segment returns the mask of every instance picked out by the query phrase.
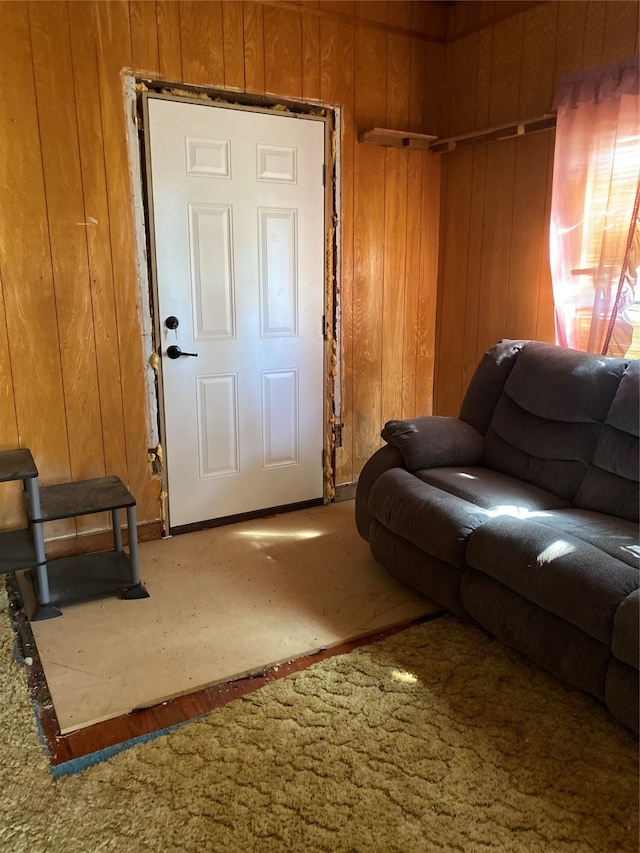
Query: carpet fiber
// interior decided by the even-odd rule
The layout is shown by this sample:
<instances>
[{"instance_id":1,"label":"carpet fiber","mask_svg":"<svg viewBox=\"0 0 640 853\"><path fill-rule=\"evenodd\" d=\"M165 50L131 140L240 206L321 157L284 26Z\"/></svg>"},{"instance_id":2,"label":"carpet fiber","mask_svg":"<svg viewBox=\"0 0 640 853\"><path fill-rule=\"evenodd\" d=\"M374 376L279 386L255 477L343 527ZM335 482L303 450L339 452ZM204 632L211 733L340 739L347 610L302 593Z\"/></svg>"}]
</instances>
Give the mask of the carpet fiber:
<instances>
[{"instance_id":1,"label":"carpet fiber","mask_svg":"<svg viewBox=\"0 0 640 853\"><path fill-rule=\"evenodd\" d=\"M4 851L195 851L265 851L333 851L404 853L431 851L637 851L637 740L586 695L568 689L478 629L446 615L357 650L314 665L148 743L139 744L81 773L53 781L39 741L21 670L12 653L13 639L4 594L0 602L0 675L3 702L0 712L0 848Z\"/></svg>"}]
</instances>

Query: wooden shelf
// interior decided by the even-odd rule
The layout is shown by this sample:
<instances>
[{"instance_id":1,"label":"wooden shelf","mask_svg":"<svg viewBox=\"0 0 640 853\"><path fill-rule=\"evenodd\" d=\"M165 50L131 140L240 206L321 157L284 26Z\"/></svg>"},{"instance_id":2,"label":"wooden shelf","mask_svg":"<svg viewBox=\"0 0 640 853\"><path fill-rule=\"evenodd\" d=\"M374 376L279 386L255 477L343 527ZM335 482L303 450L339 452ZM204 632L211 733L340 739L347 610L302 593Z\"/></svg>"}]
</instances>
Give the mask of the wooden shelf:
<instances>
[{"instance_id":1,"label":"wooden shelf","mask_svg":"<svg viewBox=\"0 0 640 853\"><path fill-rule=\"evenodd\" d=\"M387 147L401 148L407 150L428 150L431 143L438 138L437 136L382 128L374 128L362 133L360 137L361 143Z\"/></svg>"}]
</instances>

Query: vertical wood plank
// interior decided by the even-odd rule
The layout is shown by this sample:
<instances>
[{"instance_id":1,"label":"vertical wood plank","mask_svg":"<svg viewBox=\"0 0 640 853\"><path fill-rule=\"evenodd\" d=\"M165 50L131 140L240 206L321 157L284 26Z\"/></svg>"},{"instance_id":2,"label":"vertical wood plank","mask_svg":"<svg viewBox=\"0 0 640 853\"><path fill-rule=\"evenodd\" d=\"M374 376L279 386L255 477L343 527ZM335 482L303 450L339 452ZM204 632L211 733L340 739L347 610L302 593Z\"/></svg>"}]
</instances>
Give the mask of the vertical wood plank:
<instances>
[{"instance_id":1,"label":"vertical wood plank","mask_svg":"<svg viewBox=\"0 0 640 853\"><path fill-rule=\"evenodd\" d=\"M422 216L420 250L420 286L418 304L418 334L416 360L416 398L417 414L431 414L433 410L436 312L438 291L438 268L439 250L441 157L426 155L423 159L422 184Z\"/></svg>"},{"instance_id":2,"label":"vertical wood plank","mask_svg":"<svg viewBox=\"0 0 640 853\"><path fill-rule=\"evenodd\" d=\"M182 81L181 31L180 14L180 0L159 0L156 4L158 43L159 67L161 77L169 81Z\"/></svg>"},{"instance_id":3,"label":"vertical wood plank","mask_svg":"<svg viewBox=\"0 0 640 853\"><path fill-rule=\"evenodd\" d=\"M159 51L156 0L130 0L130 16L132 59L134 68L139 71L146 71L152 74L157 73L159 66Z\"/></svg>"},{"instance_id":4,"label":"vertical wood plank","mask_svg":"<svg viewBox=\"0 0 640 853\"><path fill-rule=\"evenodd\" d=\"M138 291L134 222L128 159L126 124L120 70L132 63L128 47L129 20L127 4L121 2L97 3L93 6L98 35L98 78L105 152L110 152L106 162L106 181L111 249L114 263L114 286L117 322L117 337L120 356L125 426L128 479L126 483L138 502L138 522L158 520L159 516L159 482L150 476L147 454L148 440L145 372L148 368L144 361Z\"/></svg>"},{"instance_id":5,"label":"vertical wood plank","mask_svg":"<svg viewBox=\"0 0 640 853\"><path fill-rule=\"evenodd\" d=\"M118 476L124 481L128 479L124 406L117 330L117 320L110 235L110 219L106 184L103 125L99 92L99 81L92 5L85 2L75 2L69 5L69 15L78 135L84 204L84 220L90 224L86 226L89 267L102 426L101 430L106 472Z\"/></svg>"},{"instance_id":6,"label":"vertical wood plank","mask_svg":"<svg viewBox=\"0 0 640 853\"><path fill-rule=\"evenodd\" d=\"M606 15L609 4L606 0L593 0L586 5L584 35L582 53L582 65L585 69L602 63Z\"/></svg>"},{"instance_id":7,"label":"vertical wood plank","mask_svg":"<svg viewBox=\"0 0 640 853\"><path fill-rule=\"evenodd\" d=\"M489 29L483 29L477 36L478 43L476 65L475 99L473 125L473 130L479 130L490 126L491 86L493 55L493 32Z\"/></svg>"},{"instance_id":8,"label":"vertical wood plank","mask_svg":"<svg viewBox=\"0 0 640 853\"><path fill-rule=\"evenodd\" d=\"M550 3L535 7L528 13L526 26L523 33L522 50L522 64L519 89L519 102L518 115L522 118L538 116L550 112L554 94L553 84L558 10L556 4Z\"/></svg>"},{"instance_id":9,"label":"vertical wood plank","mask_svg":"<svg viewBox=\"0 0 640 853\"><path fill-rule=\"evenodd\" d=\"M556 91L559 81L563 74L578 70L582 67L582 48L585 29L585 23L586 7L590 4L582 2L568 3L561 2L557 5L559 10L556 37L556 47L554 71L554 81L553 90Z\"/></svg>"},{"instance_id":10,"label":"vertical wood plank","mask_svg":"<svg viewBox=\"0 0 640 853\"><path fill-rule=\"evenodd\" d=\"M603 45L603 50L608 62L614 62L634 54L637 49L638 39L638 4L634 2L607 3Z\"/></svg>"},{"instance_id":11,"label":"vertical wood plank","mask_svg":"<svg viewBox=\"0 0 640 853\"><path fill-rule=\"evenodd\" d=\"M224 86L224 59L222 13L221 3L216 0L182 0L180 7L180 14L182 65L184 81L188 83L213 86Z\"/></svg>"},{"instance_id":12,"label":"vertical wood plank","mask_svg":"<svg viewBox=\"0 0 640 853\"><path fill-rule=\"evenodd\" d=\"M70 473L69 454L56 311L33 69L28 4L0 4L0 117L0 281L2 289L0 320L4 320L1 336L6 349L0 359L1 386L14 395L11 403L0 412L0 446L4 448L28 447L32 452L43 483L68 480ZM20 484L3 489L0 525L3 529L26 524ZM76 529L73 522L56 522L47 526L47 535L63 535Z\"/></svg>"},{"instance_id":13,"label":"vertical wood plank","mask_svg":"<svg viewBox=\"0 0 640 853\"><path fill-rule=\"evenodd\" d=\"M416 390L418 325L418 311L420 288L420 278L422 218L422 192L423 160L427 155L422 152L407 152L407 214L405 252L405 299L402 366L402 417L412 417L418 414ZM412 40L410 46L410 60L408 129L421 133L424 110L424 89L425 59L423 47L416 40Z\"/></svg>"},{"instance_id":14,"label":"vertical wood plank","mask_svg":"<svg viewBox=\"0 0 640 853\"><path fill-rule=\"evenodd\" d=\"M223 38L224 74L225 87L234 89L243 90L245 85L244 68L244 48L243 11L241 2L223 2L222 7Z\"/></svg>"},{"instance_id":15,"label":"vertical wood plank","mask_svg":"<svg viewBox=\"0 0 640 853\"><path fill-rule=\"evenodd\" d=\"M15 402L15 393L10 356L4 299L2 278L0 273L0 451L19 448L19 438ZM22 484L17 482L12 484L6 482L0 492L0 519L2 519L2 529L9 529L26 526L26 517L22 495Z\"/></svg>"},{"instance_id":16,"label":"vertical wood plank","mask_svg":"<svg viewBox=\"0 0 640 853\"><path fill-rule=\"evenodd\" d=\"M320 18L310 14L304 14L301 21L302 33L302 93L304 98L310 100L320 100Z\"/></svg>"},{"instance_id":17,"label":"vertical wood plank","mask_svg":"<svg viewBox=\"0 0 640 853\"><path fill-rule=\"evenodd\" d=\"M469 74L469 69L477 66L478 39L474 35L456 40L450 47L451 59L451 72L449 96L450 100L450 106L449 110L450 118L448 135L455 135L467 132L473 128L473 113L475 101L475 89L477 85L477 77L473 74Z\"/></svg>"},{"instance_id":18,"label":"vertical wood plank","mask_svg":"<svg viewBox=\"0 0 640 853\"><path fill-rule=\"evenodd\" d=\"M493 30L491 89L489 116L489 125L494 126L518 118L517 112L519 103L519 88L521 75L524 15L516 15L497 24Z\"/></svg>"},{"instance_id":19,"label":"vertical wood plank","mask_svg":"<svg viewBox=\"0 0 640 853\"><path fill-rule=\"evenodd\" d=\"M15 417L20 445L31 449L45 483L68 479L70 471L54 291L35 91L27 3L0 4L0 38L3 61L0 65L0 137L3 155L0 159L0 273L2 281L7 334L15 397ZM12 436L11 417L7 428L3 413L2 424Z\"/></svg>"},{"instance_id":20,"label":"vertical wood plank","mask_svg":"<svg viewBox=\"0 0 640 853\"><path fill-rule=\"evenodd\" d=\"M263 11L264 33L265 81L266 92L293 97L302 97L302 43L301 14L291 10L264 6Z\"/></svg>"},{"instance_id":21,"label":"vertical wood plank","mask_svg":"<svg viewBox=\"0 0 640 853\"><path fill-rule=\"evenodd\" d=\"M466 284L464 300L464 325L462 349L461 382L461 394L463 395L478 364L478 333L480 306L481 276L481 265L483 242L484 216L488 146L481 146L470 152L472 157L471 174L470 178L468 248L466 274Z\"/></svg>"},{"instance_id":22,"label":"vertical wood plank","mask_svg":"<svg viewBox=\"0 0 640 853\"><path fill-rule=\"evenodd\" d=\"M484 221L481 266L481 283L479 297L479 318L477 348L477 357L504 336L508 294L512 215L513 211L515 161L517 141L511 139L488 146ZM491 97L489 117L490 124L498 124L517 117L523 36L523 15L517 15L497 24L494 29Z\"/></svg>"},{"instance_id":23,"label":"vertical wood plank","mask_svg":"<svg viewBox=\"0 0 640 853\"><path fill-rule=\"evenodd\" d=\"M354 472L358 475L366 459L381 445L379 434L381 429L382 303L384 261L384 151L374 146L357 144L354 164L354 283L353 326L357 333L354 343ZM386 70L386 36L378 31L358 26L355 37L355 123L357 132L367 127L381 126L385 118Z\"/></svg>"},{"instance_id":24,"label":"vertical wood plank","mask_svg":"<svg viewBox=\"0 0 640 853\"><path fill-rule=\"evenodd\" d=\"M242 2L243 14L244 45L245 67L245 83L246 91L261 94L265 92L264 64L263 9L260 3L253 2Z\"/></svg>"},{"instance_id":25,"label":"vertical wood plank","mask_svg":"<svg viewBox=\"0 0 640 853\"><path fill-rule=\"evenodd\" d=\"M469 203L470 211L466 280L461 379L461 394L463 396L478 363L478 324L479 318L484 218L484 205L486 185L486 171L489 146L483 145L472 150L472 168ZM486 128L489 124L489 117L491 101L491 84L493 53L493 30L484 28L477 35L475 101L473 108L472 128L477 129Z\"/></svg>"},{"instance_id":26,"label":"vertical wood plank","mask_svg":"<svg viewBox=\"0 0 640 853\"><path fill-rule=\"evenodd\" d=\"M444 45L436 44L427 44L426 49L422 46L422 53L425 63L423 91L423 118L422 131L429 134L445 136L448 118L445 96L444 76L445 72L445 50Z\"/></svg>"},{"instance_id":27,"label":"vertical wood plank","mask_svg":"<svg viewBox=\"0 0 640 853\"><path fill-rule=\"evenodd\" d=\"M384 215L385 221L383 281L382 356L382 378L381 401L382 423L399 416L402 411L403 387L403 361L405 321L407 205L407 152L389 148L385 152L385 174L384 179L385 201ZM386 126L398 129L409 126L409 89L406 82L410 79L410 40L404 37L390 34L387 38L387 85Z\"/></svg>"},{"instance_id":28,"label":"vertical wood plank","mask_svg":"<svg viewBox=\"0 0 640 853\"><path fill-rule=\"evenodd\" d=\"M105 470L95 349L95 337L88 266L87 231L83 199L70 43L66 4L40 2L30 4L30 19L37 103L54 284L71 472L73 480L104 476ZM78 527L94 526L93 519L78 519Z\"/></svg>"},{"instance_id":29,"label":"vertical wood plank","mask_svg":"<svg viewBox=\"0 0 640 853\"><path fill-rule=\"evenodd\" d=\"M514 184L508 289L504 337L518 339L535 339L537 330L538 300L544 238L544 232L549 226L545 218L547 190L546 173L549 144L548 134L540 133L519 140Z\"/></svg>"},{"instance_id":30,"label":"vertical wood plank","mask_svg":"<svg viewBox=\"0 0 640 853\"><path fill-rule=\"evenodd\" d=\"M446 202L442 212L443 224L441 231L443 239L442 251L443 257L441 280L438 296L439 329L438 342L438 371L436 413L443 415L457 415L462 388L460 355L463 351L463 343L467 270L466 246L468 242L470 219L469 197L472 177L473 155L471 151L460 151L446 166Z\"/></svg>"},{"instance_id":31,"label":"vertical wood plank","mask_svg":"<svg viewBox=\"0 0 640 853\"><path fill-rule=\"evenodd\" d=\"M552 197L552 184L554 149L554 135L550 135L548 146L547 176L546 185L547 190L545 207L543 237L541 251L542 258L538 297L536 332L536 339L545 342L555 343L555 323L553 293L549 255L549 229L548 225L550 221Z\"/></svg>"}]
</instances>

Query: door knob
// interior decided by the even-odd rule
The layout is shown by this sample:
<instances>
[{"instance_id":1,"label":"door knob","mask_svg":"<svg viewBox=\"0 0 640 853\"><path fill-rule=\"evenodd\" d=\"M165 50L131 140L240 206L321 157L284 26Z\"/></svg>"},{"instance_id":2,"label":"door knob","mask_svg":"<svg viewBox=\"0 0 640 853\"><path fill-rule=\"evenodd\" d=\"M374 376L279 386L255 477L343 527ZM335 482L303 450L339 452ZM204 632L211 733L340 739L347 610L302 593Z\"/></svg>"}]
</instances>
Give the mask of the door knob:
<instances>
[{"instance_id":1,"label":"door knob","mask_svg":"<svg viewBox=\"0 0 640 853\"><path fill-rule=\"evenodd\" d=\"M175 345L172 345L167 348L167 356L171 359L177 359L183 356L197 357L199 355L196 353L191 353L183 352L179 346Z\"/></svg>"}]
</instances>

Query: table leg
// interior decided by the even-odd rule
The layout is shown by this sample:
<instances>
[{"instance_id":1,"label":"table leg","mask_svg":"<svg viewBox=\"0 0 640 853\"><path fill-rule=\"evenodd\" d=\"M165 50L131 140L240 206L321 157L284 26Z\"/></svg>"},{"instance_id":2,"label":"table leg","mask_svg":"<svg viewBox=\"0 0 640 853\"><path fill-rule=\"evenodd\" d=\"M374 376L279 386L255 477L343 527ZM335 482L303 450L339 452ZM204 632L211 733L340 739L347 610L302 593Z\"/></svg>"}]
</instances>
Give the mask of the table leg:
<instances>
[{"instance_id":1,"label":"table leg","mask_svg":"<svg viewBox=\"0 0 640 853\"><path fill-rule=\"evenodd\" d=\"M27 478L25 482L29 520L32 532L36 557L37 595L39 607L33 617L34 621L38 621L61 616L62 612L58 608L51 604L47 565L44 542L42 523L31 521L31 519L40 517L41 512L38 487L35 478Z\"/></svg>"},{"instance_id":2,"label":"table leg","mask_svg":"<svg viewBox=\"0 0 640 853\"><path fill-rule=\"evenodd\" d=\"M120 511L116 509L111 511L112 517L112 522L114 546L114 550L121 553L123 550L122 535L120 521Z\"/></svg>"},{"instance_id":3,"label":"table leg","mask_svg":"<svg viewBox=\"0 0 640 853\"><path fill-rule=\"evenodd\" d=\"M131 580L132 586L123 592L123 598L128 599L136 599L149 597L149 594L140 581L140 575L136 517L136 506L127 507L127 516L129 547L129 557L131 568Z\"/></svg>"}]
</instances>

